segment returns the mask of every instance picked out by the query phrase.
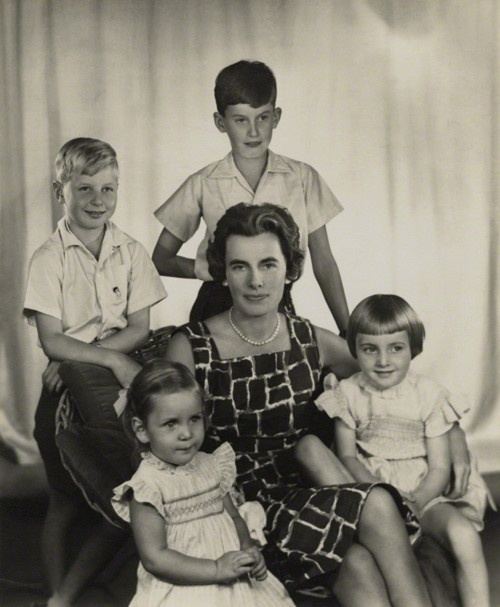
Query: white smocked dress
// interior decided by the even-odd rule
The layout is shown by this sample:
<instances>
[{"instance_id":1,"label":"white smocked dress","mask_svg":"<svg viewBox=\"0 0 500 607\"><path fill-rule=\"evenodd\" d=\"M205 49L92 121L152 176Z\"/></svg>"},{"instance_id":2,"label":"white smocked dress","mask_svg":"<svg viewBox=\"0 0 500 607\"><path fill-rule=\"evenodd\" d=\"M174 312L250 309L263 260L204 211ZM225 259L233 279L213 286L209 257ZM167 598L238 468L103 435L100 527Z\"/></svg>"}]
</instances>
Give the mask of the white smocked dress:
<instances>
[{"instance_id":1,"label":"white smocked dress","mask_svg":"<svg viewBox=\"0 0 500 607\"><path fill-rule=\"evenodd\" d=\"M228 443L224 443L212 454L198 452L188 464L175 467L164 462L149 452L143 454L143 459L133 478L115 488L112 503L117 513L126 521L130 521L129 504L132 496L139 502L151 504L165 520L165 533L168 548L193 557L215 560L228 551L240 550L239 539L233 522L223 505L223 499L232 487L236 473L234 452ZM192 585L176 585L160 580L145 570L140 562L138 569L137 590L130 607L293 607L293 603L281 583L268 572L266 580L258 581L245 577L232 584Z\"/></svg>"},{"instance_id":2,"label":"white smocked dress","mask_svg":"<svg viewBox=\"0 0 500 607\"><path fill-rule=\"evenodd\" d=\"M357 457L372 475L404 492L413 492L428 472L425 439L445 434L469 409L467 404L431 379L410 372L400 384L382 391L372 386L362 372L339 382L332 373L325 378L325 391L316 399L316 405L333 418L339 418L356 433ZM472 523L478 531L484 527L483 518L487 502L493 503L485 483L478 471L476 462L472 459L472 469L467 492L463 497L453 500L442 495L430 501L424 508L421 514L438 502L452 502Z\"/></svg>"}]
</instances>

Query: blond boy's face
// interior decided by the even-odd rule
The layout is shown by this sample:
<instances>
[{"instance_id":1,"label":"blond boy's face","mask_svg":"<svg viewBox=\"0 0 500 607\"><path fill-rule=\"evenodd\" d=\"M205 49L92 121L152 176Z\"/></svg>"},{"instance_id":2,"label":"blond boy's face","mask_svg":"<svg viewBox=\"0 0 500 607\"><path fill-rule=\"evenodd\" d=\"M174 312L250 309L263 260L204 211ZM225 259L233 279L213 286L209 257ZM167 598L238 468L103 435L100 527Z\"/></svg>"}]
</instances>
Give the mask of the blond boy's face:
<instances>
[{"instance_id":1,"label":"blond boy's face","mask_svg":"<svg viewBox=\"0 0 500 607\"><path fill-rule=\"evenodd\" d=\"M262 157L266 154L272 138L273 131L278 125L281 115L281 108L275 108L271 103L255 108L247 104L228 105L223 116L217 111L214 115L215 124L218 130L227 134L231 144L233 154L236 159L254 159Z\"/></svg>"},{"instance_id":2,"label":"blond boy's face","mask_svg":"<svg viewBox=\"0 0 500 607\"><path fill-rule=\"evenodd\" d=\"M72 174L70 180L63 185L55 184L55 190L59 201L64 204L66 217L72 231L85 242L93 236L97 237L103 229L106 222L114 213L117 201L118 173L116 167L108 166L93 175L77 173Z\"/></svg>"}]
</instances>

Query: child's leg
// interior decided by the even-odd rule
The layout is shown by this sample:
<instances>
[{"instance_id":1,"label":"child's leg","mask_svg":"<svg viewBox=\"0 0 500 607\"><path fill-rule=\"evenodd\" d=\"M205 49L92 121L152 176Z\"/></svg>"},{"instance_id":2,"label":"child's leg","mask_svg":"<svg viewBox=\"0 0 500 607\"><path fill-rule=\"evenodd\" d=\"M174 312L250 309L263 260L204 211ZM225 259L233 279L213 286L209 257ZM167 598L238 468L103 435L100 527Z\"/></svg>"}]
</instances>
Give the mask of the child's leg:
<instances>
[{"instance_id":1,"label":"child's leg","mask_svg":"<svg viewBox=\"0 0 500 607\"><path fill-rule=\"evenodd\" d=\"M351 607L390 607L390 602L383 577L371 553L365 548L359 544L353 544L346 554L337 577L333 585L334 594L341 604Z\"/></svg>"},{"instance_id":2,"label":"child's leg","mask_svg":"<svg viewBox=\"0 0 500 607\"><path fill-rule=\"evenodd\" d=\"M35 429L34 433L44 465L49 488L49 505L42 532L41 545L42 557L50 589L52 593L59 587L67 570L67 562L66 549L69 529L78 514L83 502L83 498L62 463L59 452L55 442L55 416L60 397L50 393L47 389L43 388L35 416Z\"/></svg>"},{"instance_id":3,"label":"child's leg","mask_svg":"<svg viewBox=\"0 0 500 607\"><path fill-rule=\"evenodd\" d=\"M50 487L49 494L49 505L42 532L41 541L42 557L51 593L55 593L62 583L68 567L66 550L68 541L69 531L72 525L76 520L80 510L79 506L81 502L76 501L67 495Z\"/></svg>"},{"instance_id":4,"label":"child's leg","mask_svg":"<svg viewBox=\"0 0 500 607\"><path fill-rule=\"evenodd\" d=\"M125 532L102 519L92 528L64 579L49 603L49 607L67 607L73 604L82 591L87 585L113 558L123 543L127 536Z\"/></svg>"},{"instance_id":5,"label":"child's leg","mask_svg":"<svg viewBox=\"0 0 500 607\"><path fill-rule=\"evenodd\" d=\"M457 580L463 607L487 607L489 603L488 575L480 538L470 521L466 518L451 503L438 503L425 513L422 518L422 529L442 543L450 550L457 560Z\"/></svg>"},{"instance_id":6,"label":"child's leg","mask_svg":"<svg viewBox=\"0 0 500 607\"><path fill-rule=\"evenodd\" d=\"M348 471L334 454L317 436L311 435L306 435L299 440L295 447L295 456L314 486L324 486L344 484L354 482L354 480Z\"/></svg>"},{"instance_id":7,"label":"child's leg","mask_svg":"<svg viewBox=\"0 0 500 607\"><path fill-rule=\"evenodd\" d=\"M386 583L391 605L408 607L427 606L431 605L426 586L410 544L406 530L395 501L387 491L380 487L375 487L369 494L361 514L359 530L359 542L371 552L379 568Z\"/></svg>"}]
</instances>

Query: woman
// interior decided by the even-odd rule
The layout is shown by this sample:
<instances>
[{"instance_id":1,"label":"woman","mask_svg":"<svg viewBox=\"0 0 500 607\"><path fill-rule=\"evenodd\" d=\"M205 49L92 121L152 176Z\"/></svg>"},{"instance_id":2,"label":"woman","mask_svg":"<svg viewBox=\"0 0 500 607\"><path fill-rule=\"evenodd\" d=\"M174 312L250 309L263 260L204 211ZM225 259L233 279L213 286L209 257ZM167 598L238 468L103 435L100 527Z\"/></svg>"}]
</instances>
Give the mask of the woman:
<instances>
[{"instance_id":1,"label":"woman","mask_svg":"<svg viewBox=\"0 0 500 607\"><path fill-rule=\"evenodd\" d=\"M212 450L224 441L230 442L237 454L237 484L247 500L258 500L267 512L267 564L291 589L320 582L331 587L343 605L430 606L428 594L410 545L401 513L410 527L415 523L397 495L386 485L358 483L311 488L300 477L293 448L304 433L319 432L326 422L314 410L312 400L321 389L320 378L322 370L328 367L343 378L357 369L344 341L329 331L312 326L307 320L282 314L278 309L286 282L297 280L301 273L303 256L298 246L298 228L286 209L271 204L253 205L241 203L229 209L219 222L207 255L212 276L228 287L233 301L232 308L201 323L186 324L170 339L167 358L186 364L193 372L208 396L209 424L205 449ZM339 478L333 453L330 461L324 463L332 468L332 478Z\"/></svg>"}]
</instances>

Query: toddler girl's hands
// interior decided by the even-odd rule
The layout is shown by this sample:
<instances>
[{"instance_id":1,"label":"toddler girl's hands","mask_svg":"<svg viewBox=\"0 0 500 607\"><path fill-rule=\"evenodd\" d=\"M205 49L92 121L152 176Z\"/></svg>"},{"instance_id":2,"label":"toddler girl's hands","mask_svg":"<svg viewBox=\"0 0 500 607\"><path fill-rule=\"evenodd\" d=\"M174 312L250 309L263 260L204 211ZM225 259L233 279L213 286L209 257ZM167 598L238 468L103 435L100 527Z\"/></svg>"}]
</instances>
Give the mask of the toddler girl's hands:
<instances>
[{"instance_id":1,"label":"toddler girl's hands","mask_svg":"<svg viewBox=\"0 0 500 607\"><path fill-rule=\"evenodd\" d=\"M251 556L253 560L253 566L250 571L250 575L258 581L263 581L267 576L267 568L264 557L257 546L252 546L245 549L245 552Z\"/></svg>"},{"instance_id":2,"label":"toddler girl's hands","mask_svg":"<svg viewBox=\"0 0 500 607\"><path fill-rule=\"evenodd\" d=\"M231 583L243 575L250 573L254 566L254 556L246 551L234 551L228 552L215 561L216 565L216 583Z\"/></svg>"}]
</instances>

